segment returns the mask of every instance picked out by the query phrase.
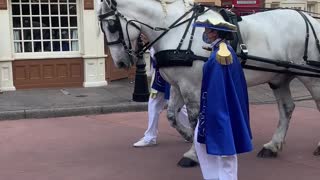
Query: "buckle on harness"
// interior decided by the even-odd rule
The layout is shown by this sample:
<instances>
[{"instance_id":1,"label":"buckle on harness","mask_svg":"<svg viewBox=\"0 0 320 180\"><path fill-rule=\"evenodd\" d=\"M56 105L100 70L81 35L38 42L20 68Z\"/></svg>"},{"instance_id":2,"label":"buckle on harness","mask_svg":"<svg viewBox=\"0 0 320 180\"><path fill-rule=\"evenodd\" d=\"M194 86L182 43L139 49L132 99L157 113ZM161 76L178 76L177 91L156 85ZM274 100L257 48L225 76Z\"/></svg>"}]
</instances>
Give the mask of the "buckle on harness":
<instances>
[{"instance_id":1,"label":"buckle on harness","mask_svg":"<svg viewBox=\"0 0 320 180\"><path fill-rule=\"evenodd\" d=\"M248 50L246 45L244 44L240 44L239 47L240 45L241 53L248 55L246 54L248 54Z\"/></svg>"}]
</instances>

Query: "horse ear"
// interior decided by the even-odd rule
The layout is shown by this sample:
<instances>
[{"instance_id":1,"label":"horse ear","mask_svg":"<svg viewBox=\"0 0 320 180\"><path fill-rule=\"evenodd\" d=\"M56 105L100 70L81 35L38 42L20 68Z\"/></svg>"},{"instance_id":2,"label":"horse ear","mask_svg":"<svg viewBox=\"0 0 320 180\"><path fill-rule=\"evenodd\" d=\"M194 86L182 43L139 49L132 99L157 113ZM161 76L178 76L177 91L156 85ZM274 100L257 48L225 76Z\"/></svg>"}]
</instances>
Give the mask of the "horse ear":
<instances>
[{"instance_id":1,"label":"horse ear","mask_svg":"<svg viewBox=\"0 0 320 180\"><path fill-rule=\"evenodd\" d=\"M242 17L238 15L235 14L235 13L225 9L220 9L222 10L219 10L220 15L222 16L225 21L232 23L231 18L234 16L236 16L238 22L242 21Z\"/></svg>"},{"instance_id":2,"label":"horse ear","mask_svg":"<svg viewBox=\"0 0 320 180\"><path fill-rule=\"evenodd\" d=\"M220 14L226 22L231 22L230 18L233 14L234 16L234 13L225 9L223 9L219 10L219 12Z\"/></svg>"}]
</instances>

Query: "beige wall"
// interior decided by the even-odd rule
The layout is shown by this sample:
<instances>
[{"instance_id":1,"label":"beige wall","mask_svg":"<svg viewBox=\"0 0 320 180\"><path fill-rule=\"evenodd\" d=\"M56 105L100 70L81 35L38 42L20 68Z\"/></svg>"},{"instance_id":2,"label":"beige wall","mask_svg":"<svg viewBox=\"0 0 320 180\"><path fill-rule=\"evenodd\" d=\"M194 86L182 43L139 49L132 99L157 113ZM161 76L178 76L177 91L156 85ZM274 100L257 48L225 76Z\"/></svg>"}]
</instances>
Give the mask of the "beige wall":
<instances>
[{"instance_id":1,"label":"beige wall","mask_svg":"<svg viewBox=\"0 0 320 180\"><path fill-rule=\"evenodd\" d=\"M195 0L193 1L199 3L203 3L212 4L213 3L215 5L220 6L221 4L221 0Z\"/></svg>"},{"instance_id":2,"label":"beige wall","mask_svg":"<svg viewBox=\"0 0 320 180\"><path fill-rule=\"evenodd\" d=\"M86 22L81 24L83 29L83 42L81 43L83 48L83 53L82 57L84 58L84 72L85 74L83 87L90 87L103 86L107 85L105 78L105 62L103 34L99 29L97 15L95 10L85 10L81 13L83 14L81 22ZM94 1L95 7L97 7L97 1Z\"/></svg>"},{"instance_id":3,"label":"beige wall","mask_svg":"<svg viewBox=\"0 0 320 180\"><path fill-rule=\"evenodd\" d=\"M320 13L320 0L266 0L265 3L265 7L269 8L271 7L275 8L279 7L288 8L295 8L299 9L313 12L318 13Z\"/></svg>"},{"instance_id":4,"label":"beige wall","mask_svg":"<svg viewBox=\"0 0 320 180\"><path fill-rule=\"evenodd\" d=\"M13 47L11 40L12 39L11 34L10 17L9 10L5 9L1 9L3 10L0 10L0 20L1 24L0 29L1 38L0 47L0 89L3 91L15 90L15 88L13 85L13 73L12 69L13 51L12 47Z\"/></svg>"}]
</instances>

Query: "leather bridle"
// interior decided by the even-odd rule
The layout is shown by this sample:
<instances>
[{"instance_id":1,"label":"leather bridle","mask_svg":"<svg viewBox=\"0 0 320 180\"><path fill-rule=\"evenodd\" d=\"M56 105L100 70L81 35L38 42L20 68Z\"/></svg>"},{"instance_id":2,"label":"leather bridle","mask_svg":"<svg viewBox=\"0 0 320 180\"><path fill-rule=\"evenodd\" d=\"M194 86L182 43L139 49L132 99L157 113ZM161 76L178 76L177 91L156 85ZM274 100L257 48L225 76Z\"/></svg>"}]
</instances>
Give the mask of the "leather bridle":
<instances>
[{"instance_id":1,"label":"leather bridle","mask_svg":"<svg viewBox=\"0 0 320 180\"><path fill-rule=\"evenodd\" d=\"M104 29L103 28L103 21L106 21L108 26L108 30L110 33L114 33L118 32L118 39L114 41L108 42L110 41L106 40L106 44L109 46L115 45L122 44L125 50L130 56L130 60L133 65L134 63L132 57L136 55L131 43L128 30L128 26L131 25L135 28L136 28L140 33L141 29L138 25L131 21L127 18L121 13L117 10L117 2L114 0L101 0L101 2L105 1L109 6L111 9L107 12L98 16L99 17L100 25L101 29L105 36L106 38L106 33ZM126 23L126 32L129 43L127 44L124 38L123 29L121 25L120 19L123 19ZM112 16L115 16L115 19L105 19Z\"/></svg>"}]
</instances>

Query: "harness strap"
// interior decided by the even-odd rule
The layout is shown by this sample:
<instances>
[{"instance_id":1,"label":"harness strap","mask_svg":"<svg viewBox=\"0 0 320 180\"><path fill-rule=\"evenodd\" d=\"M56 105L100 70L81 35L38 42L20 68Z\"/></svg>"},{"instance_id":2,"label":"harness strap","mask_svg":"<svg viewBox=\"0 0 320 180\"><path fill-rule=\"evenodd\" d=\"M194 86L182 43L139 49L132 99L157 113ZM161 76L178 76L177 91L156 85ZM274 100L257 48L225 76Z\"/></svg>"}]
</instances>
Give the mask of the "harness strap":
<instances>
[{"instance_id":1,"label":"harness strap","mask_svg":"<svg viewBox=\"0 0 320 180\"><path fill-rule=\"evenodd\" d=\"M283 70L267 68L254 66L248 65L243 65L242 67L246 69L254 70L259 71L272 72L277 73L281 73L294 75L301 76L313 77L320 78L320 74L311 73L307 73L291 71L287 69L283 69Z\"/></svg>"},{"instance_id":2,"label":"harness strap","mask_svg":"<svg viewBox=\"0 0 320 180\"><path fill-rule=\"evenodd\" d=\"M204 6L199 6L198 10L196 12L196 16L194 18L194 22L196 22L199 16L207 12L208 10L209 12L209 8L206 10L204 10ZM189 41L189 44L187 50L188 52L192 50L191 49L193 41L195 30L195 26L193 26ZM199 55L200 59L201 59L201 58Z\"/></svg>"},{"instance_id":3,"label":"harness strap","mask_svg":"<svg viewBox=\"0 0 320 180\"><path fill-rule=\"evenodd\" d=\"M152 46L161 38L166 34L168 33L171 28L172 28L178 23L186 16L190 13L193 12L194 8L195 10L195 6L193 7L184 14L169 26L169 28L167 29L159 36L152 42L148 44L144 47L143 47L142 51L138 52L140 53L144 53L145 52Z\"/></svg>"},{"instance_id":4,"label":"harness strap","mask_svg":"<svg viewBox=\"0 0 320 180\"><path fill-rule=\"evenodd\" d=\"M286 68L292 68L302 70L308 71L316 73L320 73L320 69L317 69L306 66L303 66L291 63L292 62L278 60L274 60L266 58L259 57L250 55L247 55L247 58L251 60L255 60L256 61L270 64L274 64L274 65ZM243 55L238 53L237 56L241 58L242 58Z\"/></svg>"},{"instance_id":5,"label":"harness strap","mask_svg":"<svg viewBox=\"0 0 320 180\"><path fill-rule=\"evenodd\" d=\"M210 9L204 10L204 6L199 5L195 5L195 7L194 11L192 15L188 20L189 21L184 33L177 48L178 51L181 50L181 47L187 34L190 27L191 23L196 21L200 15L201 15L209 10ZM193 43L193 37L195 32L195 28L193 25L189 41L189 43L187 51L191 51L192 41Z\"/></svg>"},{"instance_id":6,"label":"harness strap","mask_svg":"<svg viewBox=\"0 0 320 180\"><path fill-rule=\"evenodd\" d=\"M302 17L304 20L306 27L306 33L305 46L303 58L306 62L308 59L308 52L309 36L310 36L309 33L309 27L308 23L307 18L302 12L298 11L297 11Z\"/></svg>"},{"instance_id":7,"label":"harness strap","mask_svg":"<svg viewBox=\"0 0 320 180\"><path fill-rule=\"evenodd\" d=\"M308 19L304 13L298 10L297 11L303 18L305 22L306 26L306 34L305 47L303 59L305 60L308 65L317 66L319 67L320 66L320 62L319 61L309 60L308 59L308 52L309 36L309 24L310 26L312 31L316 42L316 46L318 50L319 54L320 52L320 45L319 40L317 36L314 28L312 24L309 19Z\"/></svg>"},{"instance_id":8,"label":"harness strap","mask_svg":"<svg viewBox=\"0 0 320 180\"><path fill-rule=\"evenodd\" d=\"M164 29L164 32L160 35L152 42L144 46L142 51L138 52L140 53L144 53L145 52L152 46L167 33L172 29L177 27L193 19L192 17L187 19L187 20L180 22L183 18L184 18L189 14L194 11L197 11L198 13L196 17L197 17L207 12L210 9L203 11L203 5L195 5L184 14L170 25L167 29Z\"/></svg>"},{"instance_id":9,"label":"harness strap","mask_svg":"<svg viewBox=\"0 0 320 180\"><path fill-rule=\"evenodd\" d=\"M111 10L113 11L110 11L104 14L99 15L98 18L99 16L99 21L101 21L107 17L111 16L116 14L115 11Z\"/></svg>"},{"instance_id":10,"label":"harness strap","mask_svg":"<svg viewBox=\"0 0 320 180\"><path fill-rule=\"evenodd\" d=\"M241 64L244 65L247 61L247 57L248 51L247 47L243 41L240 31L240 28L238 22L239 19L237 15L234 13L230 11L223 9L218 12L224 17L224 19L228 22L229 22L233 24L237 27L237 32L235 33L235 37L233 41L232 40L231 45L235 51L236 50L238 49L238 45L240 48L240 52L242 56L241 61L242 59Z\"/></svg>"},{"instance_id":11,"label":"harness strap","mask_svg":"<svg viewBox=\"0 0 320 180\"><path fill-rule=\"evenodd\" d=\"M195 11L194 11L188 23L184 33L181 39L177 48L177 50L180 50L186 36L188 32L188 28L189 29L192 22L195 17L197 12Z\"/></svg>"}]
</instances>

